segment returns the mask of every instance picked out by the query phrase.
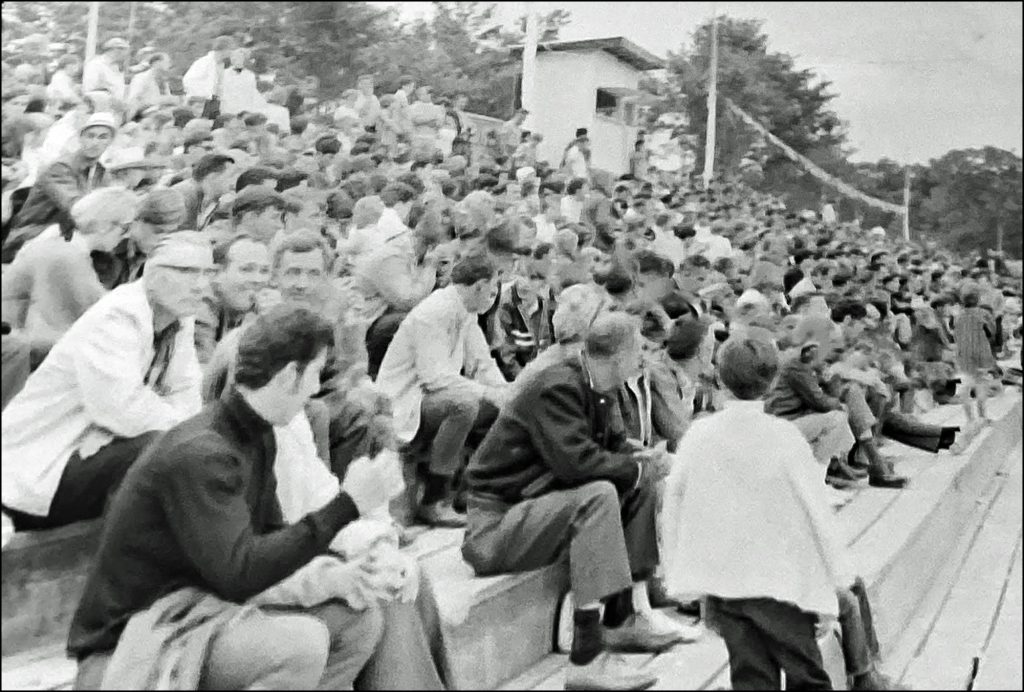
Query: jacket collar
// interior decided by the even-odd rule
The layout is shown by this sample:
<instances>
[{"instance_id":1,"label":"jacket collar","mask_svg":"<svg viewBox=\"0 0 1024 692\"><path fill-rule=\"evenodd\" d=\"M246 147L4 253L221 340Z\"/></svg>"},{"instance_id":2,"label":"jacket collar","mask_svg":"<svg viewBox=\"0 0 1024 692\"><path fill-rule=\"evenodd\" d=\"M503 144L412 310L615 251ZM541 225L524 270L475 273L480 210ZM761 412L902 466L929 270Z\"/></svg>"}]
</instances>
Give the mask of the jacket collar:
<instances>
[{"instance_id":1,"label":"jacket collar","mask_svg":"<svg viewBox=\"0 0 1024 692\"><path fill-rule=\"evenodd\" d=\"M224 418L230 425L237 438L244 441L260 438L273 432L273 426L256 413L244 399L237 388L232 388L228 394L221 401Z\"/></svg>"}]
</instances>

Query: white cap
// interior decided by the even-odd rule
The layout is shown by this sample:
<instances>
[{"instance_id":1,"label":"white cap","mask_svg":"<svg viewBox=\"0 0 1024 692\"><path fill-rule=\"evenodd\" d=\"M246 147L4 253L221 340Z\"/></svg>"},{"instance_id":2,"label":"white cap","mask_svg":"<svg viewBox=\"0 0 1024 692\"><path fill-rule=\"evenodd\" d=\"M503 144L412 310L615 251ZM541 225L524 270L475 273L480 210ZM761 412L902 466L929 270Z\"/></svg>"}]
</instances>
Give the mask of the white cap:
<instances>
[{"instance_id":1,"label":"white cap","mask_svg":"<svg viewBox=\"0 0 1024 692\"><path fill-rule=\"evenodd\" d=\"M79 130L79 134L92 127L105 127L111 130L112 134L116 134L118 127L117 122L113 114L105 112L96 112L89 116L89 117Z\"/></svg>"}]
</instances>

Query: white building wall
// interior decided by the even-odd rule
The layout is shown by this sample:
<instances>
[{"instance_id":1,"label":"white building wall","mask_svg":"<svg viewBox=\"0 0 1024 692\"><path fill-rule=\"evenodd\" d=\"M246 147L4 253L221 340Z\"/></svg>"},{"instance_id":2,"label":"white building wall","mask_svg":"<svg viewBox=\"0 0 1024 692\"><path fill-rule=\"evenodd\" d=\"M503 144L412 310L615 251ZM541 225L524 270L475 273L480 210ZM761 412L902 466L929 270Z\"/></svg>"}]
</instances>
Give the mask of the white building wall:
<instances>
[{"instance_id":1,"label":"white building wall","mask_svg":"<svg viewBox=\"0 0 1024 692\"><path fill-rule=\"evenodd\" d=\"M572 139L576 129L582 127L589 128L592 147L592 166L620 174L628 170L629 154L636 137L636 128L596 114L596 93L598 88L614 88L637 89L640 72L604 51L577 52L541 51L537 55L536 91L537 95L537 112L532 114L526 124L527 129L540 133L545 137L539 148L539 158L557 167L560 162L565 148Z\"/></svg>"}]
</instances>

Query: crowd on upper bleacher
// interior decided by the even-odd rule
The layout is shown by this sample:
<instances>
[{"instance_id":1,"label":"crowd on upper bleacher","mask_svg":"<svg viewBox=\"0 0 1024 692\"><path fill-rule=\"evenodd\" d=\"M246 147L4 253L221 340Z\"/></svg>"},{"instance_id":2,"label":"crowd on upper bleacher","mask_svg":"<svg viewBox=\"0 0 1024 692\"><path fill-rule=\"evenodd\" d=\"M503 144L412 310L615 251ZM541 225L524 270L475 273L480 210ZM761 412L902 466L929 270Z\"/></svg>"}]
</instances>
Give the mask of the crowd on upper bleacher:
<instances>
[{"instance_id":1,"label":"crowd on upper bleacher","mask_svg":"<svg viewBox=\"0 0 1024 692\"><path fill-rule=\"evenodd\" d=\"M568 555L576 609L568 686L633 690L655 682L604 651L656 651L700 636L660 610L708 595L705 616L729 643L734 687L776 688L783 668L790 686L828 687L813 633L818 614L839 616L849 674L857 689L882 686L865 588L845 562L828 512L862 484L898 490L908 484L882 450L887 438L933 452L956 447L959 428L929 425L914 415L923 408L960 401L979 426L1004 374L998 361L1020 360L1021 292L999 255L958 257L930 243L907 243L839 219L833 206L797 212L725 175L711 182L653 169L638 152L622 177L592 168L588 132L578 128L559 162L538 161L539 135L524 130L524 110L485 138L474 137L458 93L435 102L430 87L402 77L394 93L379 96L372 74L344 93L333 113L313 108L316 84L261 93L245 50L224 36L183 74L184 96L170 90L171 55L147 49L130 83L121 70L128 44L112 38L88 64L66 55L49 71L27 63L5 72L3 102L3 510L17 531L43 529L104 516L104 538L70 634L68 651L79 660L79 685L148 685L172 675L184 686L307 688L324 680L371 689L442 689L444 676L430 627L430 588L402 548L410 523L466 528L462 554L479 576L531 570Z\"/></svg>"}]
</instances>

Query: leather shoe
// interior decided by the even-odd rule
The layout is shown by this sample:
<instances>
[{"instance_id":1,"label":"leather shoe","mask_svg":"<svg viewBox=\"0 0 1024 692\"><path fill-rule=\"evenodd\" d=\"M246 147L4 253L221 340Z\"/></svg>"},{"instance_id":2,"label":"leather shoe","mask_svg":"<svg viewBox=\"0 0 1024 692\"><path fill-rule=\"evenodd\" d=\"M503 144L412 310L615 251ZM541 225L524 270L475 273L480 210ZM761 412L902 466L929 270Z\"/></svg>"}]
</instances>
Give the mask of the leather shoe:
<instances>
[{"instance_id":1,"label":"leather shoe","mask_svg":"<svg viewBox=\"0 0 1024 692\"><path fill-rule=\"evenodd\" d=\"M466 516L455 511L449 502L439 501L438 502L421 506L416 514L416 518L421 522L433 527L456 528L462 528L466 526L467 522Z\"/></svg>"},{"instance_id":2,"label":"leather shoe","mask_svg":"<svg viewBox=\"0 0 1024 692\"><path fill-rule=\"evenodd\" d=\"M675 630L662 632L658 632L650 621L633 613L621 626L615 628L603 627L603 639L608 650L626 653L660 653L683 641L683 633Z\"/></svg>"},{"instance_id":3,"label":"leather shoe","mask_svg":"<svg viewBox=\"0 0 1024 692\"><path fill-rule=\"evenodd\" d=\"M887 472L869 476L869 485L876 488L903 489L909 482L907 478L896 474L892 472Z\"/></svg>"},{"instance_id":4,"label":"leather shoe","mask_svg":"<svg viewBox=\"0 0 1024 692\"><path fill-rule=\"evenodd\" d=\"M855 468L838 458L834 458L830 463L827 474L829 475L853 481L861 480L867 477L868 473L866 469L860 468Z\"/></svg>"},{"instance_id":5,"label":"leather shoe","mask_svg":"<svg viewBox=\"0 0 1024 692\"><path fill-rule=\"evenodd\" d=\"M659 681L656 676L636 670L636 666L628 663L621 657L604 652L586 665L569 665L564 689L569 690L645 690L655 685Z\"/></svg>"}]
</instances>

